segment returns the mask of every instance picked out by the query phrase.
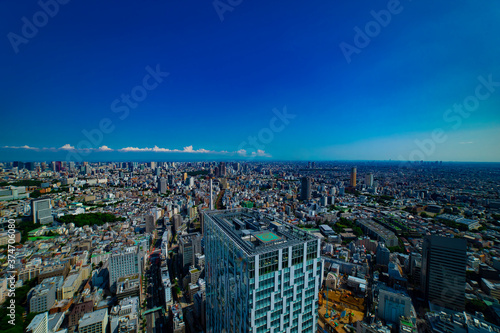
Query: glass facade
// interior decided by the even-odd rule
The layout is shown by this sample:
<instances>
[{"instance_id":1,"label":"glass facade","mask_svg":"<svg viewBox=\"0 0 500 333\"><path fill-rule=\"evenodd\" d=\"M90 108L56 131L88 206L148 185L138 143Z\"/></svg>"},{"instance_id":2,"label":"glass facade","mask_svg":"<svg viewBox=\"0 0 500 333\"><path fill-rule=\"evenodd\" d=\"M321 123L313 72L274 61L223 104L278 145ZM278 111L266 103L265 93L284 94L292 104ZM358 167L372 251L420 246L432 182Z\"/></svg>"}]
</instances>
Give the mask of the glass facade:
<instances>
[{"instance_id":1,"label":"glass facade","mask_svg":"<svg viewBox=\"0 0 500 333\"><path fill-rule=\"evenodd\" d=\"M271 245L267 243L262 247L245 247L244 238L248 243L259 244L259 240L253 240L248 232L234 232L211 214L219 214L224 220L224 214L235 214L232 210L228 213L220 212L208 212L205 217L205 240L207 296L207 332L315 332L317 319L317 302L321 271L319 255L319 239L304 233L300 230L283 222L273 222L276 226L280 223L288 229L274 232L279 236L279 242ZM240 218L247 218L248 214Z\"/></svg>"}]
</instances>

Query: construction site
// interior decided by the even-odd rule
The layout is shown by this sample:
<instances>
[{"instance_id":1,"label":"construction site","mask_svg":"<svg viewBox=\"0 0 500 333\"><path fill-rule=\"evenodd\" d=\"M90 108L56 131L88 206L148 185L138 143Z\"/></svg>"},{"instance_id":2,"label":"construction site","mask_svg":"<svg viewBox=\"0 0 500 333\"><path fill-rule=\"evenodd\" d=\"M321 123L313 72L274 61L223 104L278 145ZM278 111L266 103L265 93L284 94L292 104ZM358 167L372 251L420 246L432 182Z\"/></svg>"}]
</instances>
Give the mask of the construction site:
<instances>
[{"instance_id":1,"label":"construction site","mask_svg":"<svg viewBox=\"0 0 500 333\"><path fill-rule=\"evenodd\" d=\"M319 314L319 319L318 323L320 328L319 331L324 333L339 332L352 332L357 321L363 320L365 311L365 301L363 298L355 297L350 291L342 289L338 290L322 289L319 294L319 306L318 310Z\"/></svg>"}]
</instances>

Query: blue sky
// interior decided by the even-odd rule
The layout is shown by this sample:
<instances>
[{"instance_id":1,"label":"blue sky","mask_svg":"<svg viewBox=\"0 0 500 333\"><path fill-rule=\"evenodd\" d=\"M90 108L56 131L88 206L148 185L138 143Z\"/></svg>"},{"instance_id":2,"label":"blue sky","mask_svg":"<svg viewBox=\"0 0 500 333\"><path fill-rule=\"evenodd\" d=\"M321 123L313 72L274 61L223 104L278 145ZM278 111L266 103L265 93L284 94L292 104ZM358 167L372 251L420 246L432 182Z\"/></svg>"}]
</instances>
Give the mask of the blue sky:
<instances>
[{"instance_id":1,"label":"blue sky","mask_svg":"<svg viewBox=\"0 0 500 333\"><path fill-rule=\"evenodd\" d=\"M219 15L212 1L147 0L71 1L60 5L53 17L39 13L42 9L39 2L4 0L0 2L2 15L0 53L0 108L2 123L0 135L0 160L45 160L77 158L87 160L263 159L268 160L388 160L500 161L500 38L499 3L460 1L319 1L305 2L245 0L218 1L219 8L230 9ZM380 29L368 31L369 39L346 59L340 46L344 42L355 48L356 27L366 34L366 25ZM382 9L390 14L383 25L370 23ZM133 91L140 101L126 103L122 98ZM455 112L452 107L468 102L470 111ZM22 27L35 21L40 25L35 32ZM84 131L94 133L93 142L85 136ZM154 71L168 74L151 77ZM104 121L106 132L99 127Z\"/></svg>"}]
</instances>

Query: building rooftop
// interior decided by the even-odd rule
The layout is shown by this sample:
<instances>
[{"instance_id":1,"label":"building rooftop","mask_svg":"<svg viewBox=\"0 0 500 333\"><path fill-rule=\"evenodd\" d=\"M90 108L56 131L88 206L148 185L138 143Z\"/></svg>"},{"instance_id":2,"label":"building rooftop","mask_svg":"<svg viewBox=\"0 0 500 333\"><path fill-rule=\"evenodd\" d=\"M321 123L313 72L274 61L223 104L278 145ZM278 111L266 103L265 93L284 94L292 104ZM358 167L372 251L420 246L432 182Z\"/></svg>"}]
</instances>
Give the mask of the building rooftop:
<instances>
[{"instance_id":1,"label":"building rooftop","mask_svg":"<svg viewBox=\"0 0 500 333\"><path fill-rule=\"evenodd\" d=\"M79 321L79 328L84 327L100 322L102 322L107 315L108 311L106 307L105 309L98 310L90 313L86 313Z\"/></svg>"},{"instance_id":2,"label":"building rooftop","mask_svg":"<svg viewBox=\"0 0 500 333\"><path fill-rule=\"evenodd\" d=\"M40 324L43 320L47 320L47 312L45 312L35 316L30 323L26 330L28 332L33 331L37 330L36 329Z\"/></svg>"},{"instance_id":3,"label":"building rooftop","mask_svg":"<svg viewBox=\"0 0 500 333\"><path fill-rule=\"evenodd\" d=\"M249 255L254 255L276 250L280 248L301 244L307 241L316 240L317 237L290 224L260 212L246 208L239 209L207 212L205 214L229 236L235 243L239 247Z\"/></svg>"}]
</instances>

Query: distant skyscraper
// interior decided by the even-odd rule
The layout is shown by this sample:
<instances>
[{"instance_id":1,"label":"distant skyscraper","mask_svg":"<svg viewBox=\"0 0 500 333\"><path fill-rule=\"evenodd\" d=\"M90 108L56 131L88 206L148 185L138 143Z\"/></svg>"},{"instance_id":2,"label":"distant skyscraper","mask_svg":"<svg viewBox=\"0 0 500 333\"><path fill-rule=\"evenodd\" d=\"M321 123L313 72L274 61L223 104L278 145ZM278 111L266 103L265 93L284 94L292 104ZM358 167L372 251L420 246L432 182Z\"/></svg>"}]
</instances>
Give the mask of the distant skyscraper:
<instances>
[{"instance_id":1,"label":"distant skyscraper","mask_svg":"<svg viewBox=\"0 0 500 333\"><path fill-rule=\"evenodd\" d=\"M205 253L206 277L206 332L317 332L317 301L320 284L321 262L319 257L320 243L316 237L291 225L248 209L205 212Z\"/></svg>"},{"instance_id":2,"label":"distant skyscraper","mask_svg":"<svg viewBox=\"0 0 500 333\"><path fill-rule=\"evenodd\" d=\"M167 181L168 185L174 185L174 175L170 174L168 174L167 177Z\"/></svg>"},{"instance_id":3,"label":"distant skyscraper","mask_svg":"<svg viewBox=\"0 0 500 333\"><path fill-rule=\"evenodd\" d=\"M220 162L219 173L220 171L220 177L225 177L226 175L226 166L225 162Z\"/></svg>"},{"instance_id":4,"label":"distant skyscraper","mask_svg":"<svg viewBox=\"0 0 500 333\"><path fill-rule=\"evenodd\" d=\"M300 199L303 200L310 200L311 198L311 189L312 183L311 178L307 177L303 177L301 180L301 194Z\"/></svg>"},{"instance_id":5,"label":"distant skyscraper","mask_svg":"<svg viewBox=\"0 0 500 333\"><path fill-rule=\"evenodd\" d=\"M356 179L357 169L358 168L354 167L351 169L350 186L352 187L356 187Z\"/></svg>"},{"instance_id":6,"label":"distant skyscraper","mask_svg":"<svg viewBox=\"0 0 500 333\"><path fill-rule=\"evenodd\" d=\"M449 238L437 236L428 236L424 239L422 254L422 286L426 299L432 303L456 311L463 311L465 306L466 262L466 240L457 238Z\"/></svg>"},{"instance_id":7,"label":"distant skyscraper","mask_svg":"<svg viewBox=\"0 0 500 333\"><path fill-rule=\"evenodd\" d=\"M32 219L33 223L48 224L53 222L53 218L51 208L51 199L45 198L41 198L37 199L33 199L31 202L31 209Z\"/></svg>"},{"instance_id":8,"label":"distant skyscraper","mask_svg":"<svg viewBox=\"0 0 500 333\"><path fill-rule=\"evenodd\" d=\"M161 178L158 185L158 192L161 194L165 194L167 190L167 180L165 178Z\"/></svg>"},{"instance_id":9,"label":"distant skyscraper","mask_svg":"<svg viewBox=\"0 0 500 333\"><path fill-rule=\"evenodd\" d=\"M365 177L365 182L367 187L373 187L373 179L374 181L373 173L368 173Z\"/></svg>"}]
</instances>

